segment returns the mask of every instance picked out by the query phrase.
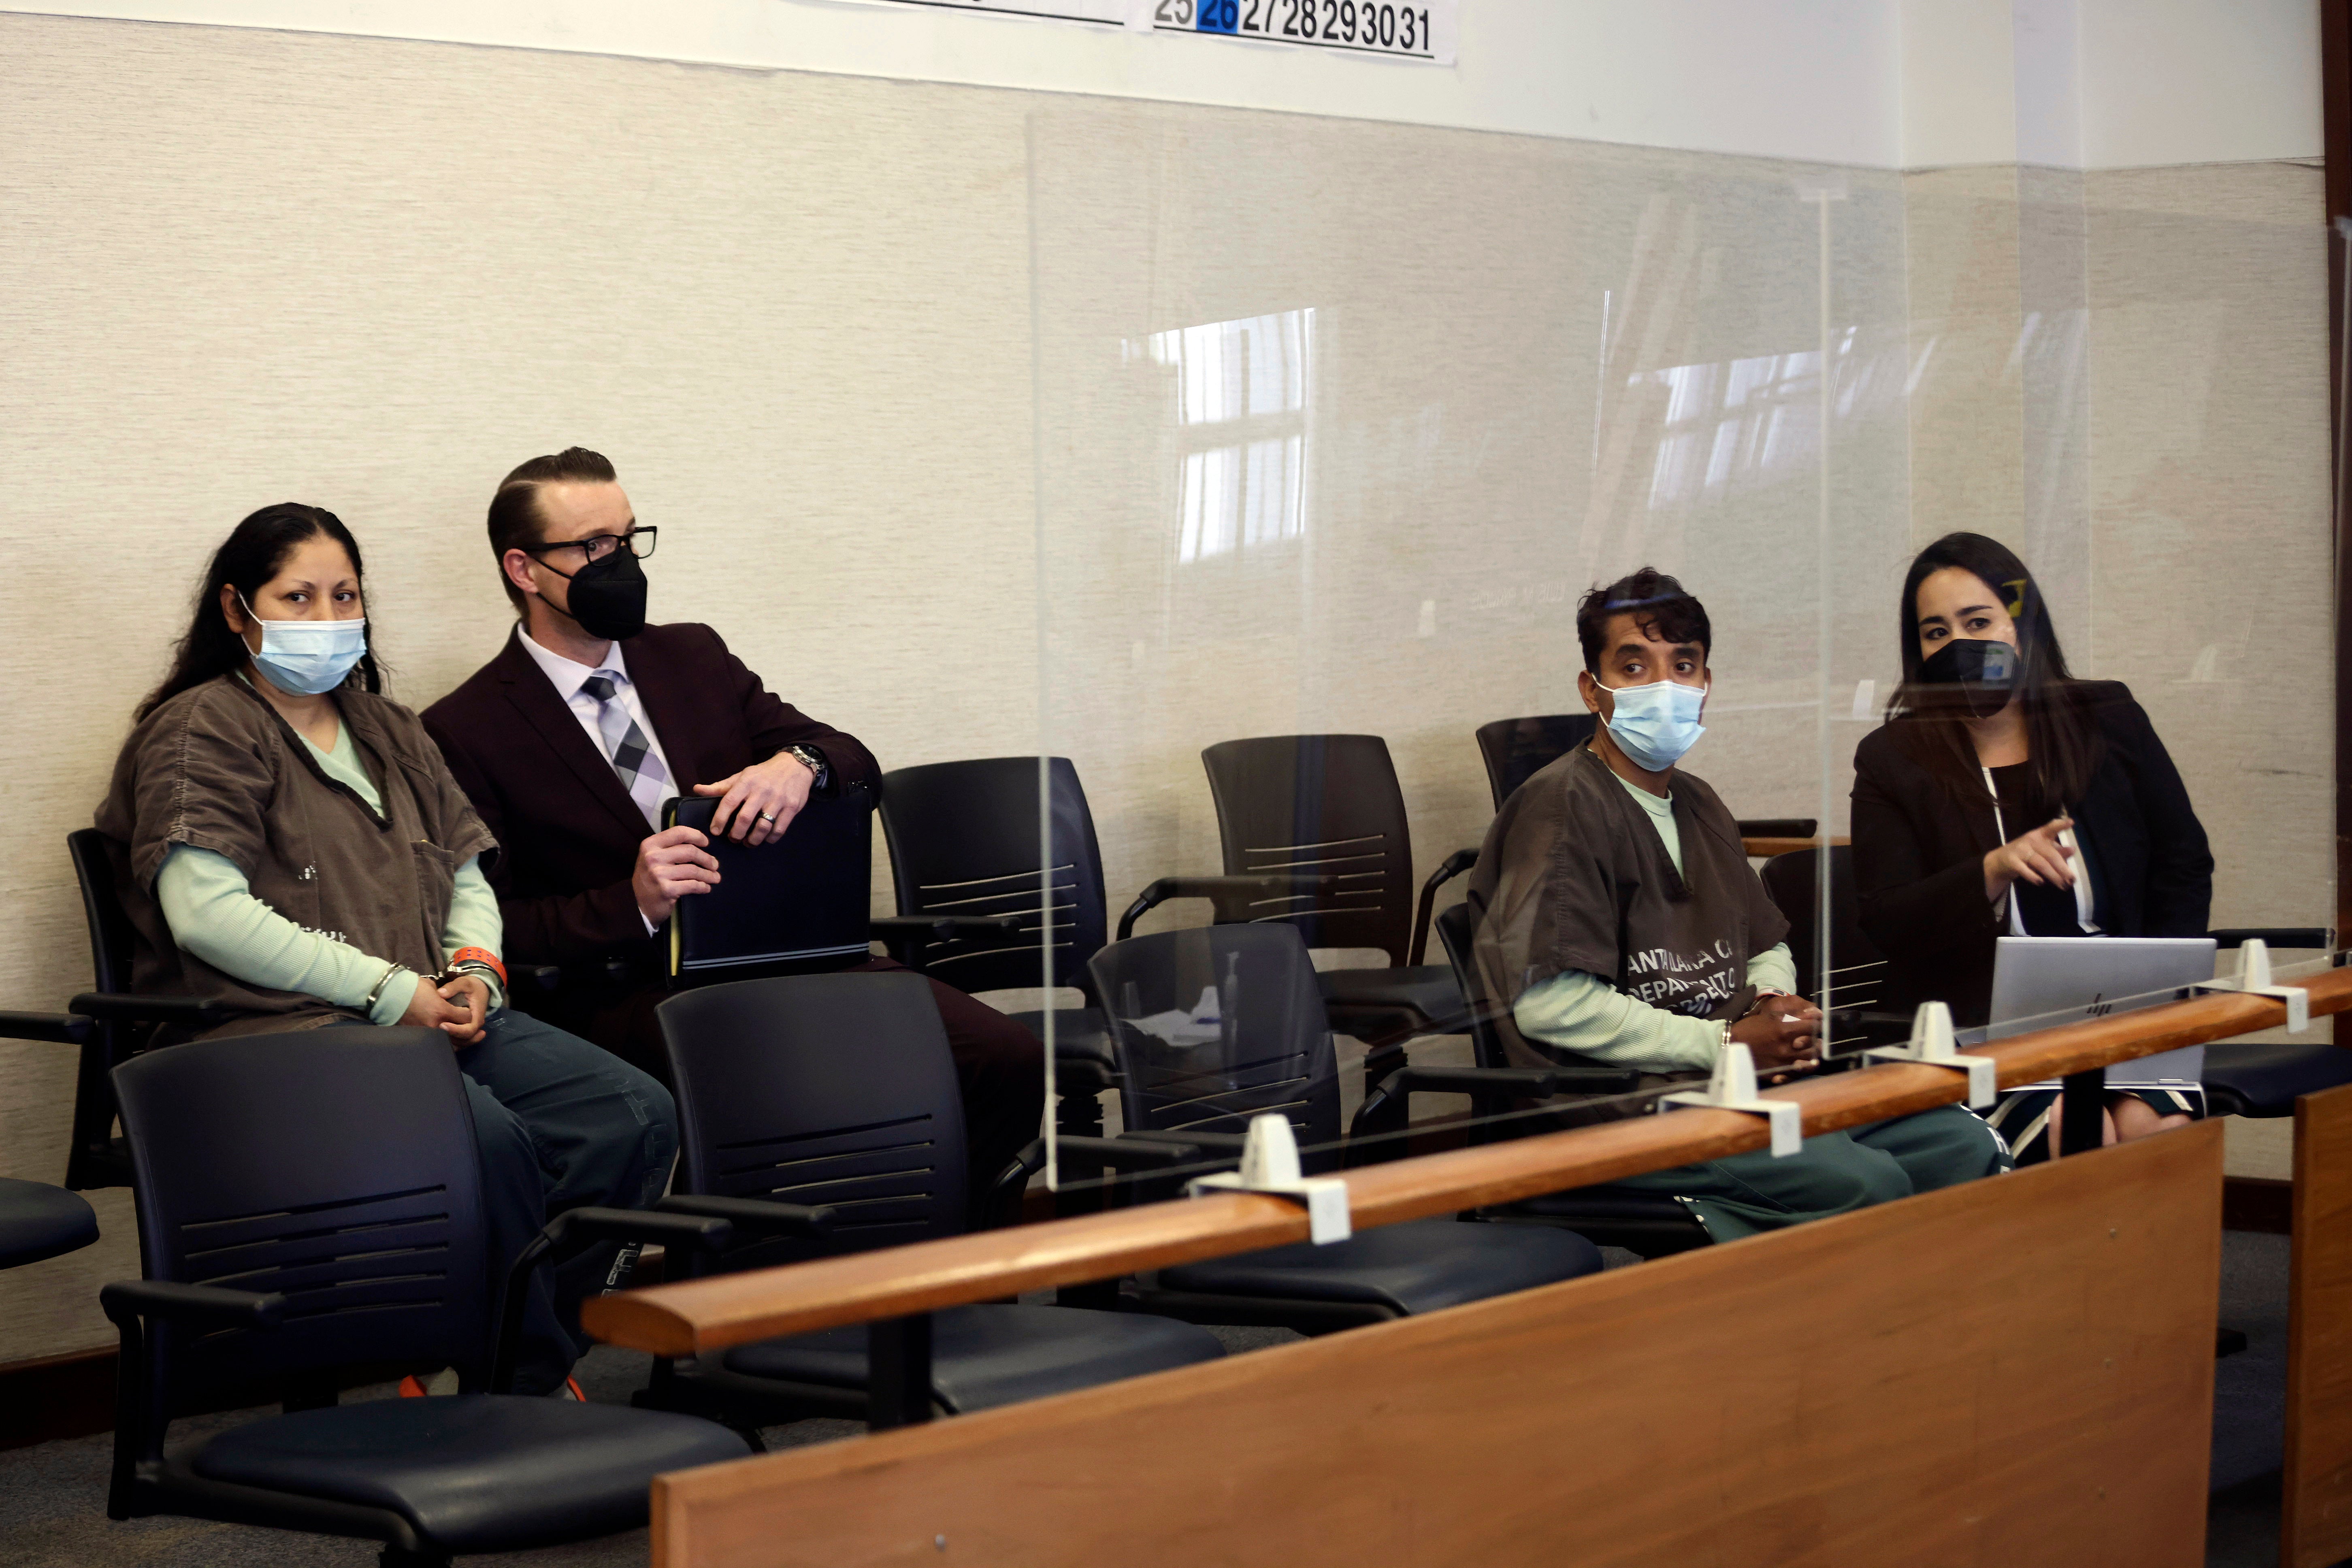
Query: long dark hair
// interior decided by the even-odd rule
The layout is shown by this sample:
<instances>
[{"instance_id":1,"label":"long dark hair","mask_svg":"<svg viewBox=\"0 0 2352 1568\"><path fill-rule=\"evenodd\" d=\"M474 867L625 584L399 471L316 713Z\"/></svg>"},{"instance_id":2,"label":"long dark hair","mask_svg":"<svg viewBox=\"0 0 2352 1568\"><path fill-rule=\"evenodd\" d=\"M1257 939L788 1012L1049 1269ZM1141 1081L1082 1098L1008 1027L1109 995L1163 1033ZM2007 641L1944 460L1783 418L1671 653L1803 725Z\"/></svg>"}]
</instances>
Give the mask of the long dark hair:
<instances>
[{"instance_id":1,"label":"long dark hair","mask_svg":"<svg viewBox=\"0 0 2352 1568\"><path fill-rule=\"evenodd\" d=\"M1950 688L1939 688L1922 680L1917 602L1920 586L1928 576L1946 568L1964 569L1986 584L2014 621L2020 651L2018 684L2028 733L2030 778L2037 795L2062 810L2081 799L2104 754L2100 732L2068 668L2039 584L2017 555L2000 542L1973 532L1951 532L1919 552L1906 574L1900 602L1898 637L1904 680L1887 705L1886 716L1908 752L1966 794L1978 792L1979 762L1964 721L1949 700Z\"/></svg>"},{"instance_id":2,"label":"long dark hair","mask_svg":"<svg viewBox=\"0 0 2352 1568\"><path fill-rule=\"evenodd\" d=\"M249 606L259 590L278 574L290 553L304 542L322 534L341 545L350 557L355 577L364 583L361 550L346 526L331 511L300 503L284 502L262 508L245 518L214 553L195 597L191 625L177 645L171 672L138 706L134 719L142 721L161 705L185 690L245 667L252 656L242 637L229 626L219 600L223 585L232 586ZM382 691L382 673L371 637L369 649L346 682L372 693Z\"/></svg>"}]
</instances>

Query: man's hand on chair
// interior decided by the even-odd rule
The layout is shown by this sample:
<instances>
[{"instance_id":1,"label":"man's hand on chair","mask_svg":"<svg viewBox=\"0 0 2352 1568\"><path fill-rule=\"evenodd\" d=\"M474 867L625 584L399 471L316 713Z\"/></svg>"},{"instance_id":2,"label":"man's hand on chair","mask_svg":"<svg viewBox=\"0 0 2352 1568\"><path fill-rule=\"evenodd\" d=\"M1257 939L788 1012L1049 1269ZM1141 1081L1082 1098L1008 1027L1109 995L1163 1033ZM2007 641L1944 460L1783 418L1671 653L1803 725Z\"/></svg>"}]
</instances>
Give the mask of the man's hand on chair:
<instances>
[{"instance_id":1,"label":"man's hand on chair","mask_svg":"<svg viewBox=\"0 0 2352 1568\"><path fill-rule=\"evenodd\" d=\"M727 779L694 786L696 795L721 797L712 818L712 833L755 847L781 836L809 799L816 775L798 756L784 751Z\"/></svg>"},{"instance_id":2,"label":"man's hand on chair","mask_svg":"<svg viewBox=\"0 0 2352 1568\"><path fill-rule=\"evenodd\" d=\"M667 921L679 897L701 892L721 880L718 862L707 850L708 837L696 828L681 826L663 829L642 841L632 876L632 889L643 918L656 927Z\"/></svg>"}]
</instances>

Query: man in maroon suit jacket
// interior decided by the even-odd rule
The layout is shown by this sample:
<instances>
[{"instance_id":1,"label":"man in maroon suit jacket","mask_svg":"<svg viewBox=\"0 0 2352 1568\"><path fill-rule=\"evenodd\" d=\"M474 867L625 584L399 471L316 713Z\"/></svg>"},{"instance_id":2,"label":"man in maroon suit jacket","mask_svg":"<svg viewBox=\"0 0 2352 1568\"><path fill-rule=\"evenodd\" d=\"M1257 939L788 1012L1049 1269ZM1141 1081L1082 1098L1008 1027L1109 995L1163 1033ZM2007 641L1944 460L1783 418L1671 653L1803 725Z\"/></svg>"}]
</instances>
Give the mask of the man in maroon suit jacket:
<instances>
[{"instance_id":1,"label":"man in maroon suit jacket","mask_svg":"<svg viewBox=\"0 0 2352 1568\"><path fill-rule=\"evenodd\" d=\"M635 552L649 545L607 459L578 447L523 464L503 482L489 509L489 533L507 592L521 617L499 655L422 715L455 775L499 844L488 875L499 898L509 961L563 965L566 979L547 1009L563 1026L666 1079L668 1074L652 1010L666 993L660 931L678 899L703 891L718 869L703 834L688 826L658 829L661 803L677 793L720 796L711 830L755 845L782 833L813 793L879 784L877 762L855 738L804 716L775 696L705 625L643 625L644 579ZM1039 1130L1043 1099L1042 1046L1027 1028L936 980L931 983L961 1081L975 1205L993 1176Z\"/></svg>"}]
</instances>

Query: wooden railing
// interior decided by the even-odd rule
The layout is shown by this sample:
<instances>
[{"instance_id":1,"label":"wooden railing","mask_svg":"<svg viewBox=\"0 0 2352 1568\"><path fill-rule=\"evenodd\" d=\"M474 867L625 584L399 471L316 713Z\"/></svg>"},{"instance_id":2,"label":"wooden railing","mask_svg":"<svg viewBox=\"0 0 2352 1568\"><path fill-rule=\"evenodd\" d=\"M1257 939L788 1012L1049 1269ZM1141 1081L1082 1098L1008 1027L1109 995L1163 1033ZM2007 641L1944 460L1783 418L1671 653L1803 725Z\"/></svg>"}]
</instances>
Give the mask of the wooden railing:
<instances>
[{"instance_id":1,"label":"wooden railing","mask_svg":"<svg viewBox=\"0 0 2352 1568\"><path fill-rule=\"evenodd\" d=\"M601 1341L660 1355L692 1356L765 1339L886 1319L1307 1240L1305 1211L1281 1197L1230 1193L1186 1202L1149 1204L1106 1213L590 1299L582 1310L584 1326ZM1367 1228L1513 1201L1765 1148L1769 1135L1761 1118L1727 1110L1685 1110L1398 1161L1348 1173L1353 1226ZM2211 994L2103 1019L2033 1032L1973 1049L1996 1059L2003 1089L2060 1078L2159 1052L2278 1026L2285 1022L2285 1004L2264 996ZM1965 1077L1938 1067L1896 1062L1770 1090L1801 1105L1808 1136L1963 1100ZM2289 982L2307 987L2313 1016L2352 1009L2352 970L2334 969Z\"/></svg>"}]
</instances>

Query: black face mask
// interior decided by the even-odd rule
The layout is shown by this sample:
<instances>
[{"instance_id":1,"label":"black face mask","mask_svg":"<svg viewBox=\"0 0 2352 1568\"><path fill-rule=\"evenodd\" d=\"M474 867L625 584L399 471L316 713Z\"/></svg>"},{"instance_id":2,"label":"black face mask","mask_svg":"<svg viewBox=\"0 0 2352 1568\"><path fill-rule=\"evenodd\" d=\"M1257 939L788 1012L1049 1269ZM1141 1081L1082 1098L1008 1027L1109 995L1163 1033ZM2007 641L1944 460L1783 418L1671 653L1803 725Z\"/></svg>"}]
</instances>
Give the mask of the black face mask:
<instances>
[{"instance_id":1,"label":"black face mask","mask_svg":"<svg viewBox=\"0 0 2352 1568\"><path fill-rule=\"evenodd\" d=\"M2021 661L2019 650L2007 642L1973 639L1952 639L1920 664L1920 677L1923 683L1954 689L1971 718L1989 718L2006 707L2018 685Z\"/></svg>"},{"instance_id":2,"label":"black face mask","mask_svg":"<svg viewBox=\"0 0 2352 1568\"><path fill-rule=\"evenodd\" d=\"M625 546L581 568L569 578L569 614L591 637L624 641L645 629L647 582L635 555Z\"/></svg>"}]
</instances>

